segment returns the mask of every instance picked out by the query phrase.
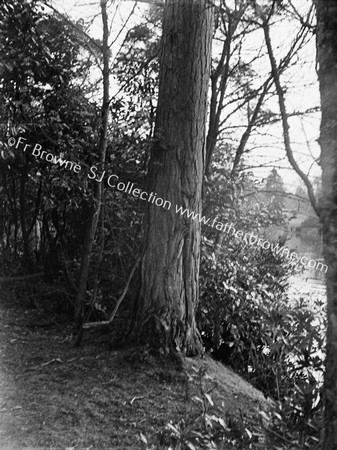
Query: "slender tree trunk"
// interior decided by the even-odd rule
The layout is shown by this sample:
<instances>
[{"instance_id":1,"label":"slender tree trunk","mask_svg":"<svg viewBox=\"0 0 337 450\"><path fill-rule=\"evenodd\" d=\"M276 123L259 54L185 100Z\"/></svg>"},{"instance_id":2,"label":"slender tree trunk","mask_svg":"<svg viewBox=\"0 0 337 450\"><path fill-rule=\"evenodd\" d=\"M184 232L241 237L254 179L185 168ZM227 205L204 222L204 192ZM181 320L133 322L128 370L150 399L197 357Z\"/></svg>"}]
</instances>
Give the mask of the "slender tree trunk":
<instances>
[{"instance_id":1,"label":"slender tree trunk","mask_svg":"<svg viewBox=\"0 0 337 450\"><path fill-rule=\"evenodd\" d=\"M145 241L144 252L141 264L140 287L136 305L133 333L139 343L147 343L166 353L177 350L185 354L194 355L202 351L200 336L196 328L195 311L199 293L198 288L200 245L200 221L180 217L175 208L181 206L197 212L201 212L201 199L204 164L207 97L210 69L213 16L213 10L208 0L167 0L164 11L160 71L159 95L155 131L155 142L152 148L148 177L148 192L154 192L158 197L171 202L172 206L165 209L149 202L145 226Z\"/></svg>"},{"instance_id":2,"label":"slender tree trunk","mask_svg":"<svg viewBox=\"0 0 337 450\"><path fill-rule=\"evenodd\" d=\"M205 174L208 177L210 173L212 158L215 150L219 132L221 112L222 112L225 95L228 83L229 66L230 58L232 33L231 32L232 25L229 19L228 28L228 35L223 45L223 49L219 64L217 68L211 77L211 92L210 107L209 122L206 143L206 151Z\"/></svg>"},{"instance_id":3,"label":"slender tree trunk","mask_svg":"<svg viewBox=\"0 0 337 450\"><path fill-rule=\"evenodd\" d=\"M94 201L88 221L85 237L83 245L80 273L80 280L74 313L74 319L77 324L81 325L83 318L83 309L89 271L90 261L95 235L101 208L103 187L103 183L94 182ZM101 173L104 169L106 153L107 141L108 117L109 113L109 57L108 34L108 23L106 5L108 0L101 0L101 8L103 28L103 101L101 111L101 128L98 154L99 152L99 161L98 168Z\"/></svg>"},{"instance_id":4,"label":"slender tree trunk","mask_svg":"<svg viewBox=\"0 0 337 450\"><path fill-rule=\"evenodd\" d=\"M212 159L215 150L221 123L221 115L224 105L224 101L228 83L230 66L231 52L233 37L242 18L242 17L248 6L248 2L242 1L236 5L235 12L230 12L228 8L226 17L220 19L225 21L227 25L226 34L226 39L223 44L222 52L217 66L211 76L211 90L210 107L206 145L205 175L210 176ZM222 11L218 14L223 15L226 13Z\"/></svg>"},{"instance_id":5,"label":"slender tree trunk","mask_svg":"<svg viewBox=\"0 0 337 450\"><path fill-rule=\"evenodd\" d=\"M27 270L33 269L34 263L32 255L31 245L30 238L30 234L28 229L26 213L26 186L28 179L28 175L27 168L25 167L21 176L20 185L20 222L22 235L23 245L23 259L22 263L23 267Z\"/></svg>"},{"instance_id":6,"label":"slender tree trunk","mask_svg":"<svg viewBox=\"0 0 337 450\"><path fill-rule=\"evenodd\" d=\"M323 225L323 244L325 259L329 267L327 274L327 315L328 323L327 330L326 367L324 383L324 399L325 409L324 418L325 422L323 450L337 449L337 0L316 0L317 22L317 57L320 88L322 113L320 142L321 148L321 155L323 198L321 206L321 218Z\"/></svg>"}]
</instances>

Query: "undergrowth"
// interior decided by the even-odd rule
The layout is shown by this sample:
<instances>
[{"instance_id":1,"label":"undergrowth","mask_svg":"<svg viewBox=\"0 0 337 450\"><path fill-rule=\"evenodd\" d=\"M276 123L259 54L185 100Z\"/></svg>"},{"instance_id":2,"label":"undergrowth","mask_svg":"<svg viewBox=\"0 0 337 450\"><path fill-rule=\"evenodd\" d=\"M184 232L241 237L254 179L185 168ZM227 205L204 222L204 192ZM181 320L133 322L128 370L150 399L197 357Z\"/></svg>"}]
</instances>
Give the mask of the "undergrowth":
<instances>
[{"instance_id":1,"label":"undergrowth","mask_svg":"<svg viewBox=\"0 0 337 450\"><path fill-rule=\"evenodd\" d=\"M320 449L322 422L322 385L324 365L325 327L324 301L319 298L290 297L288 289L288 277L298 269L270 251L250 247L250 259L246 258L247 249L238 245L233 252L229 247L215 255L211 247L205 240L201 271L201 299L198 315L198 324L201 331L206 349L211 352L214 358L230 366L239 374L274 401L276 406L272 412L262 412L263 423L269 423L266 429L267 439L266 450L309 450ZM249 430L254 438L254 430ZM250 442L244 448L249 448Z\"/></svg>"}]
</instances>

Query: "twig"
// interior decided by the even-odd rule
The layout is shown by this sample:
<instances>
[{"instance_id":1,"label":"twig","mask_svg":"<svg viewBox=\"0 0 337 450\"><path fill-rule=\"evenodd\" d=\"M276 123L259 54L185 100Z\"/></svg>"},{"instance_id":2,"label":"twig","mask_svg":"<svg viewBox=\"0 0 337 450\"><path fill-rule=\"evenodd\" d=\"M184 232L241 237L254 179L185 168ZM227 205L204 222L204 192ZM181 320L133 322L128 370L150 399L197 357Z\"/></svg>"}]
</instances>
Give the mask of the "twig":
<instances>
[{"instance_id":1,"label":"twig","mask_svg":"<svg viewBox=\"0 0 337 450\"><path fill-rule=\"evenodd\" d=\"M85 329L91 328L99 326L108 325L113 321L116 314L118 310L120 305L124 298L127 292L132 278L141 258L139 256L134 265L128 278L127 282L123 291L117 302L115 307L112 313L107 321L96 322L92 322L84 323L80 329L76 340L74 345L75 347L79 347L81 343Z\"/></svg>"},{"instance_id":2,"label":"twig","mask_svg":"<svg viewBox=\"0 0 337 450\"><path fill-rule=\"evenodd\" d=\"M135 264L132 269L128 278L127 282L123 291L117 302L115 307L112 313L107 321L96 322L92 322L84 323L82 327L84 329L86 329L98 326L110 324L114 319L121 304L129 288L129 286L135 271L140 261L140 257L138 257Z\"/></svg>"},{"instance_id":3,"label":"twig","mask_svg":"<svg viewBox=\"0 0 337 450\"><path fill-rule=\"evenodd\" d=\"M139 400L144 398L144 396L136 396L135 398L134 396L130 402L130 406L131 405L133 404L135 400Z\"/></svg>"},{"instance_id":4,"label":"twig","mask_svg":"<svg viewBox=\"0 0 337 450\"><path fill-rule=\"evenodd\" d=\"M38 369L38 368L46 366L56 362L61 363L62 363L62 360L59 358L55 358L47 362L41 364L37 366L32 367L30 368L31 370Z\"/></svg>"},{"instance_id":5,"label":"twig","mask_svg":"<svg viewBox=\"0 0 337 450\"><path fill-rule=\"evenodd\" d=\"M21 276L13 277L6 277L0 278L0 282L6 282L11 281L15 282L20 281L24 281L33 279L38 278L44 275L44 273L42 272L34 274Z\"/></svg>"}]
</instances>

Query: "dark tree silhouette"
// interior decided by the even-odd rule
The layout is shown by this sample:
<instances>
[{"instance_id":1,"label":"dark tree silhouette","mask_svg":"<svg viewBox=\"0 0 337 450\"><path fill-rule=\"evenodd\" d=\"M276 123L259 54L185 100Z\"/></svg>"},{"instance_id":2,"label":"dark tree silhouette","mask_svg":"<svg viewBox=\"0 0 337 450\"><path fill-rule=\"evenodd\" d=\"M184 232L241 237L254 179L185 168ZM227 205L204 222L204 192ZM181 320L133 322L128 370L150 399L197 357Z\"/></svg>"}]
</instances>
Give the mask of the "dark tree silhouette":
<instances>
[{"instance_id":1,"label":"dark tree silhouette","mask_svg":"<svg viewBox=\"0 0 337 450\"><path fill-rule=\"evenodd\" d=\"M323 450L331 450L337 447L337 118L337 0L315 0L317 15L317 56L322 112L320 140L321 150L322 184L321 220L323 224L323 236L325 260L329 267L327 274L327 315L328 321L326 355L326 367L324 384L325 422L325 433Z\"/></svg>"}]
</instances>

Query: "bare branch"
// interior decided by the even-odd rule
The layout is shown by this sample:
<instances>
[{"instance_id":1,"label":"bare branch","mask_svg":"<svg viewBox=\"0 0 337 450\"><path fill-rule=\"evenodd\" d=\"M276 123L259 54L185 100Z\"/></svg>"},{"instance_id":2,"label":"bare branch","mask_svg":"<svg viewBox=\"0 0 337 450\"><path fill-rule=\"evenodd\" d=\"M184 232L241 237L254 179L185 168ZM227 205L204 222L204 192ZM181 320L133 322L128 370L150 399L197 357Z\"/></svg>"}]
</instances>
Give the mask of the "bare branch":
<instances>
[{"instance_id":1,"label":"bare branch","mask_svg":"<svg viewBox=\"0 0 337 450\"><path fill-rule=\"evenodd\" d=\"M102 46L100 45L92 38L79 26L75 23L70 20L70 19L60 12L54 7L48 3L44 2L45 6L49 7L51 9L61 18L69 25L73 28L78 32L83 35L84 38L92 44L95 48L101 52L102 52Z\"/></svg>"},{"instance_id":2,"label":"bare branch","mask_svg":"<svg viewBox=\"0 0 337 450\"><path fill-rule=\"evenodd\" d=\"M290 135L289 131L290 127L288 121L288 117L286 108L284 92L280 81L280 77L277 66L272 47L268 23L265 21L263 25L264 34L270 62L272 74L274 81L278 97L281 116L282 120L284 143L287 156L290 164L306 185L308 191L308 195L313 208L318 217L320 216L319 210L317 206L317 203L312 184L306 174L301 170L294 157L291 145Z\"/></svg>"},{"instance_id":3,"label":"bare branch","mask_svg":"<svg viewBox=\"0 0 337 450\"><path fill-rule=\"evenodd\" d=\"M82 328L86 329L109 324L113 321L124 298L129 288L132 278L137 267L140 261L140 257L139 256L131 271L126 284L123 291L116 304L114 309L109 318L107 321L96 322L92 322L84 323Z\"/></svg>"},{"instance_id":4,"label":"bare branch","mask_svg":"<svg viewBox=\"0 0 337 450\"><path fill-rule=\"evenodd\" d=\"M233 174L239 163L244 150L250 136L253 128L256 123L259 114L265 97L269 89L270 84L270 80L268 79L264 86L263 90L260 96L256 105L253 113L250 119L247 127L241 138L239 145L237 149L231 173Z\"/></svg>"}]
</instances>

